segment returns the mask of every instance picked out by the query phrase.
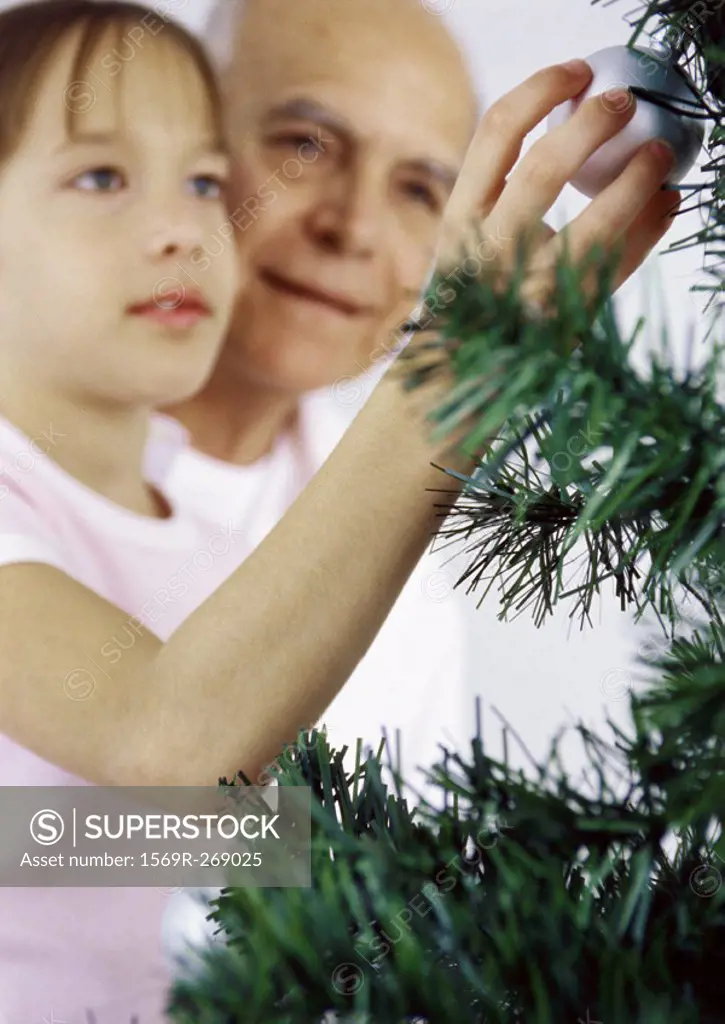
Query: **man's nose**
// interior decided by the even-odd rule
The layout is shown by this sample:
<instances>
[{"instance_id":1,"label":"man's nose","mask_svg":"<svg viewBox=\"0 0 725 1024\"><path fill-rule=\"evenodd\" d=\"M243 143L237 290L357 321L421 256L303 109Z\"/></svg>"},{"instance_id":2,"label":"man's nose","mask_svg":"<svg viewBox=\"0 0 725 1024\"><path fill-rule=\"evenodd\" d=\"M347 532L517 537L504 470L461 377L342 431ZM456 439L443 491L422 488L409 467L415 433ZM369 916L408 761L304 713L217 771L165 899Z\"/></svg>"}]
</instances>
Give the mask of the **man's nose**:
<instances>
[{"instance_id":1,"label":"man's nose","mask_svg":"<svg viewBox=\"0 0 725 1024\"><path fill-rule=\"evenodd\" d=\"M323 186L324 191L312 209L309 220L310 227L318 242L331 250L364 257L374 253L379 243L384 223L386 199L386 185L381 173L364 169L355 169L340 174L334 184L328 180Z\"/></svg>"}]
</instances>

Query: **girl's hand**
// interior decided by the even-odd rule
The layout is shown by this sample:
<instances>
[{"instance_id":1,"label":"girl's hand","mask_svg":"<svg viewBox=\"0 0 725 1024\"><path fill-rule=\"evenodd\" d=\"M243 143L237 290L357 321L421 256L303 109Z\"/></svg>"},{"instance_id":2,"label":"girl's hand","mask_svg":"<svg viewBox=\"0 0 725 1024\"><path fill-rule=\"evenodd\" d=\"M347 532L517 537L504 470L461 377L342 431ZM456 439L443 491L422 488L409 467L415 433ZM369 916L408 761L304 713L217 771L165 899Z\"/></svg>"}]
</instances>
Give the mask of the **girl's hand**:
<instances>
[{"instance_id":1,"label":"girl's hand","mask_svg":"<svg viewBox=\"0 0 725 1024\"><path fill-rule=\"evenodd\" d=\"M660 152L650 143L640 148L620 176L558 234L542 221L564 187L597 148L623 128L635 112L635 98L625 91L619 98L612 92L585 100L570 119L535 142L512 173L527 134L558 105L585 90L592 73L585 63L580 70L557 64L539 71L491 105L480 122L446 210L437 270L446 272L461 264L462 248L505 272L515 265L517 240L529 238L525 298L540 305L551 291L554 267L563 250L565 231L571 260L578 262L597 244L620 251L613 290L629 278L669 228L681 194L675 190L662 190L673 160L668 150ZM595 282L590 280L586 293L593 291Z\"/></svg>"}]
</instances>

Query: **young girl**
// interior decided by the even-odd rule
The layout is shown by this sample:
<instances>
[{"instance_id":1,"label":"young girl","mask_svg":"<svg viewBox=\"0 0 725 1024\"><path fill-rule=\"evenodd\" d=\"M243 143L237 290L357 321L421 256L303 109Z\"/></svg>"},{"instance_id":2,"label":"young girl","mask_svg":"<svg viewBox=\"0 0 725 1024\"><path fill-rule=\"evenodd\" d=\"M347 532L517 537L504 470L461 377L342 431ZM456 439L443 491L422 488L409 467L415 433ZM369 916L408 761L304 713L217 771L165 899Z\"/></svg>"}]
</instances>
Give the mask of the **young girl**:
<instances>
[{"instance_id":1,"label":"young girl","mask_svg":"<svg viewBox=\"0 0 725 1024\"><path fill-rule=\"evenodd\" d=\"M204 385L220 346L240 274L232 243L198 274L203 245L228 225L222 200L227 172L216 89L203 54L185 32L139 6L115 0L45 0L0 13L0 782L4 785L213 785L242 769L253 780L300 728L318 720L369 646L438 524L434 490L442 485L432 461L467 470L471 462L451 447L431 444L424 416L439 392L408 394L387 374L328 461L274 530L239 568L239 535L170 505L158 486L179 439L164 434L150 410L180 401ZM169 978L160 947L160 921L167 897L153 888L12 888L0 886L0 1018L4 1024L88 1024L88 1007L100 1024L160 1022ZM582 87L581 75L549 68L539 93L521 93L533 122ZM527 195L526 210L543 208L553 180L542 178L539 207L521 177L504 196ZM497 195L517 146L489 168L488 192ZM467 180L475 179L488 150L480 139ZM577 126L560 133L564 153Z\"/></svg>"}]
</instances>

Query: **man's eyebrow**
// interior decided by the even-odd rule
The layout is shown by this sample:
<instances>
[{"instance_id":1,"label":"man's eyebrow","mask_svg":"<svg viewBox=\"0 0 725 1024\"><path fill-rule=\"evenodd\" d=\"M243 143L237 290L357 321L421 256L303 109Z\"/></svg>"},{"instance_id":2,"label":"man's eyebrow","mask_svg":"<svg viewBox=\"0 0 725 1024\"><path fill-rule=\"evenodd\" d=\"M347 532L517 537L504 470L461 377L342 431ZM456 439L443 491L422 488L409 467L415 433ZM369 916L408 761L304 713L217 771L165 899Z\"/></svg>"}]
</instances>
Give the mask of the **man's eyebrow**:
<instances>
[{"instance_id":1,"label":"man's eyebrow","mask_svg":"<svg viewBox=\"0 0 725 1024\"><path fill-rule=\"evenodd\" d=\"M421 158L405 162L406 166L410 169L418 172L437 180L447 191L452 191L457 180L460 170L441 161L425 158Z\"/></svg>"},{"instance_id":2,"label":"man's eyebrow","mask_svg":"<svg viewBox=\"0 0 725 1024\"><path fill-rule=\"evenodd\" d=\"M297 119L310 121L344 136L351 137L355 134L351 125L348 121L319 102L306 98L298 97L273 106L267 109L264 116L270 120ZM461 169L435 159L424 157L405 161L407 167L438 181L446 190L452 191Z\"/></svg>"},{"instance_id":3,"label":"man's eyebrow","mask_svg":"<svg viewBox=\"0 0 725 1024\"><path fill-rule=\"evenodd\" d=\"M344 135L352 135L351 125L342 117L316 101L304 98L294 98L287 101L274 105L266 110L264 115L266 119L290 119L309 120Z\"/></svg>"}]
</instances>

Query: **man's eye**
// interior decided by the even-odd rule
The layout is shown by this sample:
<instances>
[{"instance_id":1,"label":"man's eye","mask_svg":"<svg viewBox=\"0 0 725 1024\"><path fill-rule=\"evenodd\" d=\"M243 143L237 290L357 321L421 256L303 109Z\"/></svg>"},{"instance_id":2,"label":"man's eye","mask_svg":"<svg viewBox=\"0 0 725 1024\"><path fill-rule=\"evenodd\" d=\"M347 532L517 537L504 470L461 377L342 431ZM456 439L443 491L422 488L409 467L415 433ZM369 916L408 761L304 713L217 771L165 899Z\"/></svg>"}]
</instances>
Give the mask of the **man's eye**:
<instances>
[{"instance_id":1,"label":"man's eye","mask_svg":"<svg viewBox=\"0 0 725 1024\"><path fill-rule=\"evenodd\" d=\"M404 193L415 201L423 204L433 211L437 213L440 209L440 205L438 198L430 187L424 184L417 182L408 182L403 185Z\"/></svg>"},{"instance_id":2,"label":"man's eye","mask_svg":"<svg viewBox=\"0 0 725 1024\"><path fill-rule=\"evenodd\" d=\"M214 175L195 175L192 180L195 193L203 198L209 198L215 200L222 199L226 185L226 181Z\"/></svg>"},{"instance_id":3,"label":"man's eye","mask_svg":"<svg viewBox=\"0 0 725 1024\"><path fill-rule=\"evenodd\" d=\"M320 153L321 150L313 136L300 133L287 133L276 137L272 140L275 145L290 149L301 155L308 155L312 156Z\"/></svg>"},{"instance_id":4,"label":"man's eye","mask_svg":"<svg viewBox=\"0 0 725 1024\"><path fill-rule=\"evenodd\" d=\"M99 191L103 192L116 191L124 186L125 182L122 173L113 167L101 167L88 170L77 176L73 181L74 185L84 191Z\"/></svg>"}]
</instances>

